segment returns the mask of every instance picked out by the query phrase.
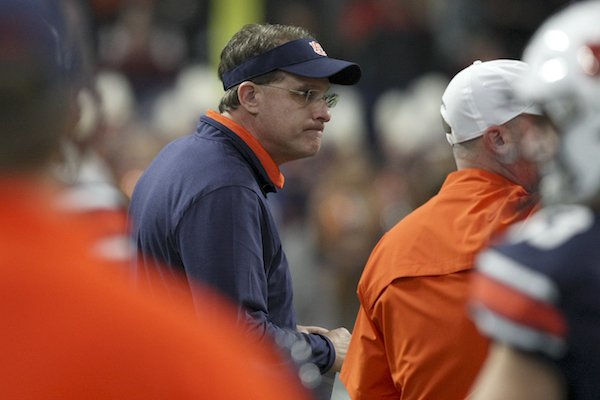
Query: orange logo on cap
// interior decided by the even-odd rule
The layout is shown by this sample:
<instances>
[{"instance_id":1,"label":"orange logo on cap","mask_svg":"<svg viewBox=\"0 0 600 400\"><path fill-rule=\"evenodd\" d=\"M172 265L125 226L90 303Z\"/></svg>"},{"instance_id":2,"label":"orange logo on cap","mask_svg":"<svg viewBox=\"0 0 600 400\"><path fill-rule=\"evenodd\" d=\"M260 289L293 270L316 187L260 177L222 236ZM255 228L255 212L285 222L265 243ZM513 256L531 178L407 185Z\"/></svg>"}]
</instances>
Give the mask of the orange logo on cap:
<instances>
[{"instance_id":1,"label":"orange logo on cap","mask_svg":"<svg viewBox=\"0 0 600 400\"><path fill-rule=\"evenodd\" d=\"M315 41L311 41L309 44L313 49L316 54L323 56L327 56L327 54L319 43Z\"/></svg>"}]
</instances>

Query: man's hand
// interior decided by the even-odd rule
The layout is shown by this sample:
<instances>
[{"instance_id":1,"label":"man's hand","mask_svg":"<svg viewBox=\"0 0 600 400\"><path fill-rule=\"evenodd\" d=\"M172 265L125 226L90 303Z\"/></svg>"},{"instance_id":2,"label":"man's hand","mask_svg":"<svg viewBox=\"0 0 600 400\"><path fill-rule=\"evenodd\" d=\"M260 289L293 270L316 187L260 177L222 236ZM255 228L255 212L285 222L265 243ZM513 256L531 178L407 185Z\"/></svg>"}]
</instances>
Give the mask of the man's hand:
<instances>
[{"instance_id":1,"label":"man's hand","mask_svg":"<svg viewBox=\"0 0 600 400\"><path fill-rule=\"evenodd\" d=\"M325 333L321 333L325 336L330 339L334 346L336 352L336 356L335 361L331 369L332 372L339 372L346 357L351 338L351 333L345 328L341 327L329 331Z\"/></svg>"},{"instance_id":2,"label":"man's hand","mask_svg":"<svg viewBox=\"0 0 600 400\"><path fill-rule=\"evenodd\" d=\"M331 341L335 348L336 356L334 363L330 371L333 372L339 372L345 359L351 338L351 334L347 329L342 327L331 330L328 330L324 328L315 326L307 326L297 325L297 330L302 333L316 333L327 337Z\"/></svg>"}]
</instances>

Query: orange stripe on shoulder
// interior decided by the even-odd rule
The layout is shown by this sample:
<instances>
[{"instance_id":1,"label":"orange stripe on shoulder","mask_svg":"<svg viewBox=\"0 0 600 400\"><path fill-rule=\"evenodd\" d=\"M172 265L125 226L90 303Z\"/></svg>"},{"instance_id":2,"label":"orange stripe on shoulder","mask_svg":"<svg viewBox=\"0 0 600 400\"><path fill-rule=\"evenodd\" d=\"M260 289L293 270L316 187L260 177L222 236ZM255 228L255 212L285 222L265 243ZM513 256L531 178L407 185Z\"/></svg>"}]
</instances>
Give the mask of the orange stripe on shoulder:
<instances>
[{"instance_id":1,"label":"orange stripe on shoulder","mask_svg":"<svg viewBox=\"0 0 600 400\"><path fill-rule=\"evenodd\" d=\"M283 188L285 180L284 177L279 168L272 158L255 137L246 129L234 121L214 111L208 110L207 116L217 121L225 126L241 138L252 150L258 158L273 184L279 189Z\"/></svg>"},{"instance_id":2,"label":"orange stripe on shoulder","mask_svg":"<svg viewBox=\"0 0 600 400\"><path fill-rule=\"evenodd\" d=\"M566 324L562 315L554 308L549 305L526 296L520 292L502 284L479 273L475 273L472 277L472 282L473 298L478 302L482 303L492 311L522 324L546 331L561 337L566 334Z\"/></svg>"}]
</instances>

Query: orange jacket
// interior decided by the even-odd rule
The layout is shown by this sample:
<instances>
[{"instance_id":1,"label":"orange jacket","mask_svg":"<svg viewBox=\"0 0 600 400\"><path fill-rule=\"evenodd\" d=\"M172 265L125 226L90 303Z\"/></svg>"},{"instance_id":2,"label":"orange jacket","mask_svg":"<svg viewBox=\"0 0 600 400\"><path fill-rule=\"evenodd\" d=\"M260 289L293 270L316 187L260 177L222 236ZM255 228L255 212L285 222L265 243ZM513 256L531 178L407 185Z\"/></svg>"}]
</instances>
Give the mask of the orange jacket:
<instances>
[{"instance_id":1,"label":"orange jacket","mask_svg":"<svg viewBox=\"0 0 600 400\"><path fill-rule=\"evenodd\" d=\"M0 391L2 398L15 399L304 399L310 397L272 348L251 339L239 331L229 306L213 294L204 293L205 313L195 316L193 309L174 299L169 300L156 293L152 295L143 289L133 289L112 264L103 265L102 259L93 256L94 237L73 213L60 213L50 207L55 194L13 181L0 181L0 313L2 326L0 332Z\"/></svg>"},{"instance_id":2,"label":"orange jacket","mask_svg":"<svg viewBox=\"0 0 600 400\"><path fill-rule=\"evenodd\" d=\"M511 224L528 216L535 206L531 196L521 187L496 174L476 169L467 169L450 173L438 194L401 221L382 238L370 256L359 283L357 293L361 303L348 353L341 372L341 378L353 399L440 399L449 400L465 398L486 355L488 343L476 330L466 312L469 278L475 255L499 232Z\"/></svg>"}]
</instances>

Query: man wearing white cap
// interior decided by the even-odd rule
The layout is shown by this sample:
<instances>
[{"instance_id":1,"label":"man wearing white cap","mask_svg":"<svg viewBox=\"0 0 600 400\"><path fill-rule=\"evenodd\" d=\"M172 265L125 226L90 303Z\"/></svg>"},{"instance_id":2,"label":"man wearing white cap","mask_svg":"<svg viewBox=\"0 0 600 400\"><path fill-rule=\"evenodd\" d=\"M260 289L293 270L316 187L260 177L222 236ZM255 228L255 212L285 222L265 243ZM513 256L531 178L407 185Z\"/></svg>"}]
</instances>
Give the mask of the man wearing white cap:
<instances>
[{"instance_id":1,"label":"man wearing white cap","mask_svg":"<svg viewBox=\"0 0 600 400\"><path fill-rule=\"evenodd\" d=\"M133 222L133 238L142 255L137 272L142 277L155 260L168 266L161 271L164 275L185 273L191 286L198 281L204 282L232 299L239 306L238 318L262 337L288 347L302 342L308 349L309 359L321 372L338 371L344 358L350 336L347 328L298 327L292 301L291 276L267 196L283 188L284 178L279 168L283 163L315 155L320 147L324 128L337 101L337 95L329 92L331 84L353 85L360 79L361 71L357 64L329 57L311 33L300 27L264 24L252 24L244 27L232 37L223 50L218 71L225 92L219 105L219 112L211 111L201 117L195 133L172 142L162 150L144 173L133 192L130 211ZM205 305L194 298L196 308L201 314Z\"/></svg>"},{"instance_id":2,"label":"man wearing white cap","mask_svg":"<svg viewBox=\"0 0 600 400\"><path fill-rule=\"evenodd\" d=\"M451 145L458 170L449 174L438 194L402 220L383 237L372 253L360 280L357 292L361 303L347 357L341 372L341 378L353 399L465 399L487 352L489 342L479 334L467 314L469 279L475 256L495 235L514 222L524 219L536 208L537 198L538 171L534 163L526 161L521 155L521 142L528 133L545 120L528 104L513 97L511 82L527 70L527 64L513 60L495 60L486 62L476 62L459 73L451 80L442 98L441 114L448 141Z\"/></svg>"}]
</instances>

